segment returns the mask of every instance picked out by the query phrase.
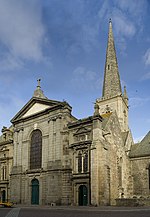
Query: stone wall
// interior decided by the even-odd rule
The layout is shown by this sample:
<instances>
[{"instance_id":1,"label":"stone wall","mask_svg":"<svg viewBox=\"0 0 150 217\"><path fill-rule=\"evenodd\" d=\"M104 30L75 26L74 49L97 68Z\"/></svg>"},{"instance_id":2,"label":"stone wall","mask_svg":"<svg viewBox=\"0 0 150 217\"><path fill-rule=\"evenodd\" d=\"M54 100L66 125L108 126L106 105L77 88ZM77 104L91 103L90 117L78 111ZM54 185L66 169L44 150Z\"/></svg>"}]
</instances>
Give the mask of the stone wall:
<instances>
[{"instance_id":1,"label":"stone wall","mask_svg":"<svg viewBox=\"0 0 150 217\"><path fill-rule=\"evenodd\" d=\"M148 169L150 162L150 157L141 157L139 158L131 158L132 173L133 179L133 196L149 196L150 194L149 178Z\"/></svg>"},{"instance_id":2,"label":"stone wall","mask_svg":"<svg viewBox=\"0 0 150 217\"><path fill-rule=\"evenodd\" d=\"M121 199L116 199L116 206L121 206L130 207L145 206L150 206L150 197L149 199L147 198L148 199L142 198L125 198Z\"/></svg>"}]
</instances>

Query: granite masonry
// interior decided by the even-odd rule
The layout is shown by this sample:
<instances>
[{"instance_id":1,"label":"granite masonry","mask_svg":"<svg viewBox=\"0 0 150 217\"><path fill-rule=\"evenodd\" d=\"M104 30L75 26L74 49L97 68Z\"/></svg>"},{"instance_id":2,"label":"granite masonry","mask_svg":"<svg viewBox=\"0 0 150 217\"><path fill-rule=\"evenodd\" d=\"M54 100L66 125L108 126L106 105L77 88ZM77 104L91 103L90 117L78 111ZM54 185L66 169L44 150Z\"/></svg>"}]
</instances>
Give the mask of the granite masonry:
<instances>
[{"instance_id":1,"label":"granite masonry","mask_svg":"<svg viewBox=\"0 0 150 217\"><path fill-rule=\"evenodd\" d=\"M119 73L113 35L111 19L109 25L108 43L107 47L102 97L96 99L94 107L94 113L90 116L82 119L78 119L72 115L72 107L65 101L62 102L48 99L44 94L41 88L40 79L32 97L18 113L14 117L11 121L13 125L9 128L3 127L0 139L0 196L2 201L11 201L15 203L31 205L29 204L49 205L53 206L58 205L91 205L95 206L106 205L127 205L131 204L135 205L142 204L150 205L150 131L140 143L134 144L131 132L128 123L128 97L126 87L122 90Z\"/></svg>"}]
</instances>

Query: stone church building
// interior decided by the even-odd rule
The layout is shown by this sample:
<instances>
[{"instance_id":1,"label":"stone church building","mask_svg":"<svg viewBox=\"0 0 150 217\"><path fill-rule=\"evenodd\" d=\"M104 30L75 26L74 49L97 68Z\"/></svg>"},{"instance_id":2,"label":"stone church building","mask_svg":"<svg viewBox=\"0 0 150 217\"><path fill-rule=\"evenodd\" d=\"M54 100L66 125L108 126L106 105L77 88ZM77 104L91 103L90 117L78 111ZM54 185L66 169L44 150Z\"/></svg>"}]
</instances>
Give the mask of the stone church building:
<instances>
[{"instance_id":1,"label":"stone church building","mask_svg":"<svg viewBox=\"0 0 150 217\"><path fill-rule=\"evenodd\" d=\"M72 108L66 101L62 102L48 99L44 94L40 85L40 80L38 80L38 84L33 96L19 112L14 117L11 121L13 125L9 128L3 127L0 139L0 196L2 201L9 200L16 203L27 204L54 205L91 205L95 206L106 205L115 205L117 200L123 201L127 199L142 199L145 204L150 204L150 131L140 143L134 144L131 132L128 125L128 98L126 88L122 91L113 36L112 23L110 20L109 27L108 40L104 76L102 97L95 100L94 113L90 116L82 119L78 119L71 114Z\"/></svg>"}]
</instances>

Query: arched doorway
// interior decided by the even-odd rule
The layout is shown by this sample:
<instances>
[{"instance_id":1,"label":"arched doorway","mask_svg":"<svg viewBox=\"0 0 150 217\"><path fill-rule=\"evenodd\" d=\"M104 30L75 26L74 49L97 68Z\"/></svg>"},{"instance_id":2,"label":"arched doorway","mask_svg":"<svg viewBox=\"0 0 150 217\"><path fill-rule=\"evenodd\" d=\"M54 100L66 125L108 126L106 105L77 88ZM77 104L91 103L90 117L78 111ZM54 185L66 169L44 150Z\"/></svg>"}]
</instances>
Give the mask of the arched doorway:
<instances>
[{"instance_id":1,"label":"arched doorway","mask_svg":"<svg viewBox=\"0 0 150 217\"><path fill-rule=\"evenodd\" d=\"M84 185L80 185L79 188L79 206L86 206L88 203L88 190L86 186Z\"/></svg>"},{"instance_id":2,"label":"arched doorway","mask_svg":"<svg viewBox=\"0 0 150 217\"><path fill-rule=\"evenodd\" d=\"M39 202L39 181L37 179L33 179L31 182L31 204L37 204L38 206Z\"/></svg>"},{"instance_id":3,"label":"arched doorway","mask_svg":"<svg viewBox=\"0 0 150 217\"><path fill-rule=\"evenodd\" d=\"M6 191L4 189L2 192L2 202L6 202Z\"/></svg>"}]
</instances>

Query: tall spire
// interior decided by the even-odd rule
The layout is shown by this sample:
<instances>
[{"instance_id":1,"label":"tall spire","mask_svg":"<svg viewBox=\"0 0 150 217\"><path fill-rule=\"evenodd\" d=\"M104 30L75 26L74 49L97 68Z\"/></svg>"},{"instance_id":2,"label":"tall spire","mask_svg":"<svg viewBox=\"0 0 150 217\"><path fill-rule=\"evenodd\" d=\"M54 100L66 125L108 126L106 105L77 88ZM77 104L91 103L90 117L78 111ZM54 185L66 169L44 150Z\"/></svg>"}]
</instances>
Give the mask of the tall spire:
<instances>
[{"instance_id":1,"label":"tall spire","mask_svg":"<svg viewBox=\"0 0 150 217\"><path fill-rule=\"evenodd\" d=\"M41 91L41 86L40 85L41 79L39 79L37 80L38 84L36 90L34 92L33 97L42 98L46 99L48 97L44 97L46 96L44 95L42 89Z\"/></svg>"},{"instance_id":2,"label":"tall spire","mask_svg":"<svg viewBox=\"0 0 150 217\"><path fill-rule=\"evenodd\" d=\"M106 57L105 70L104 76L103 91L102 97L105 98L110 98L116 96L121 95L122 92L121 87L120 78L118 68L117 59L116 54L114 41L112 27L112 23L110 18L109 24L109 28L108 41Z\"/></svg>"}]
</instances>

